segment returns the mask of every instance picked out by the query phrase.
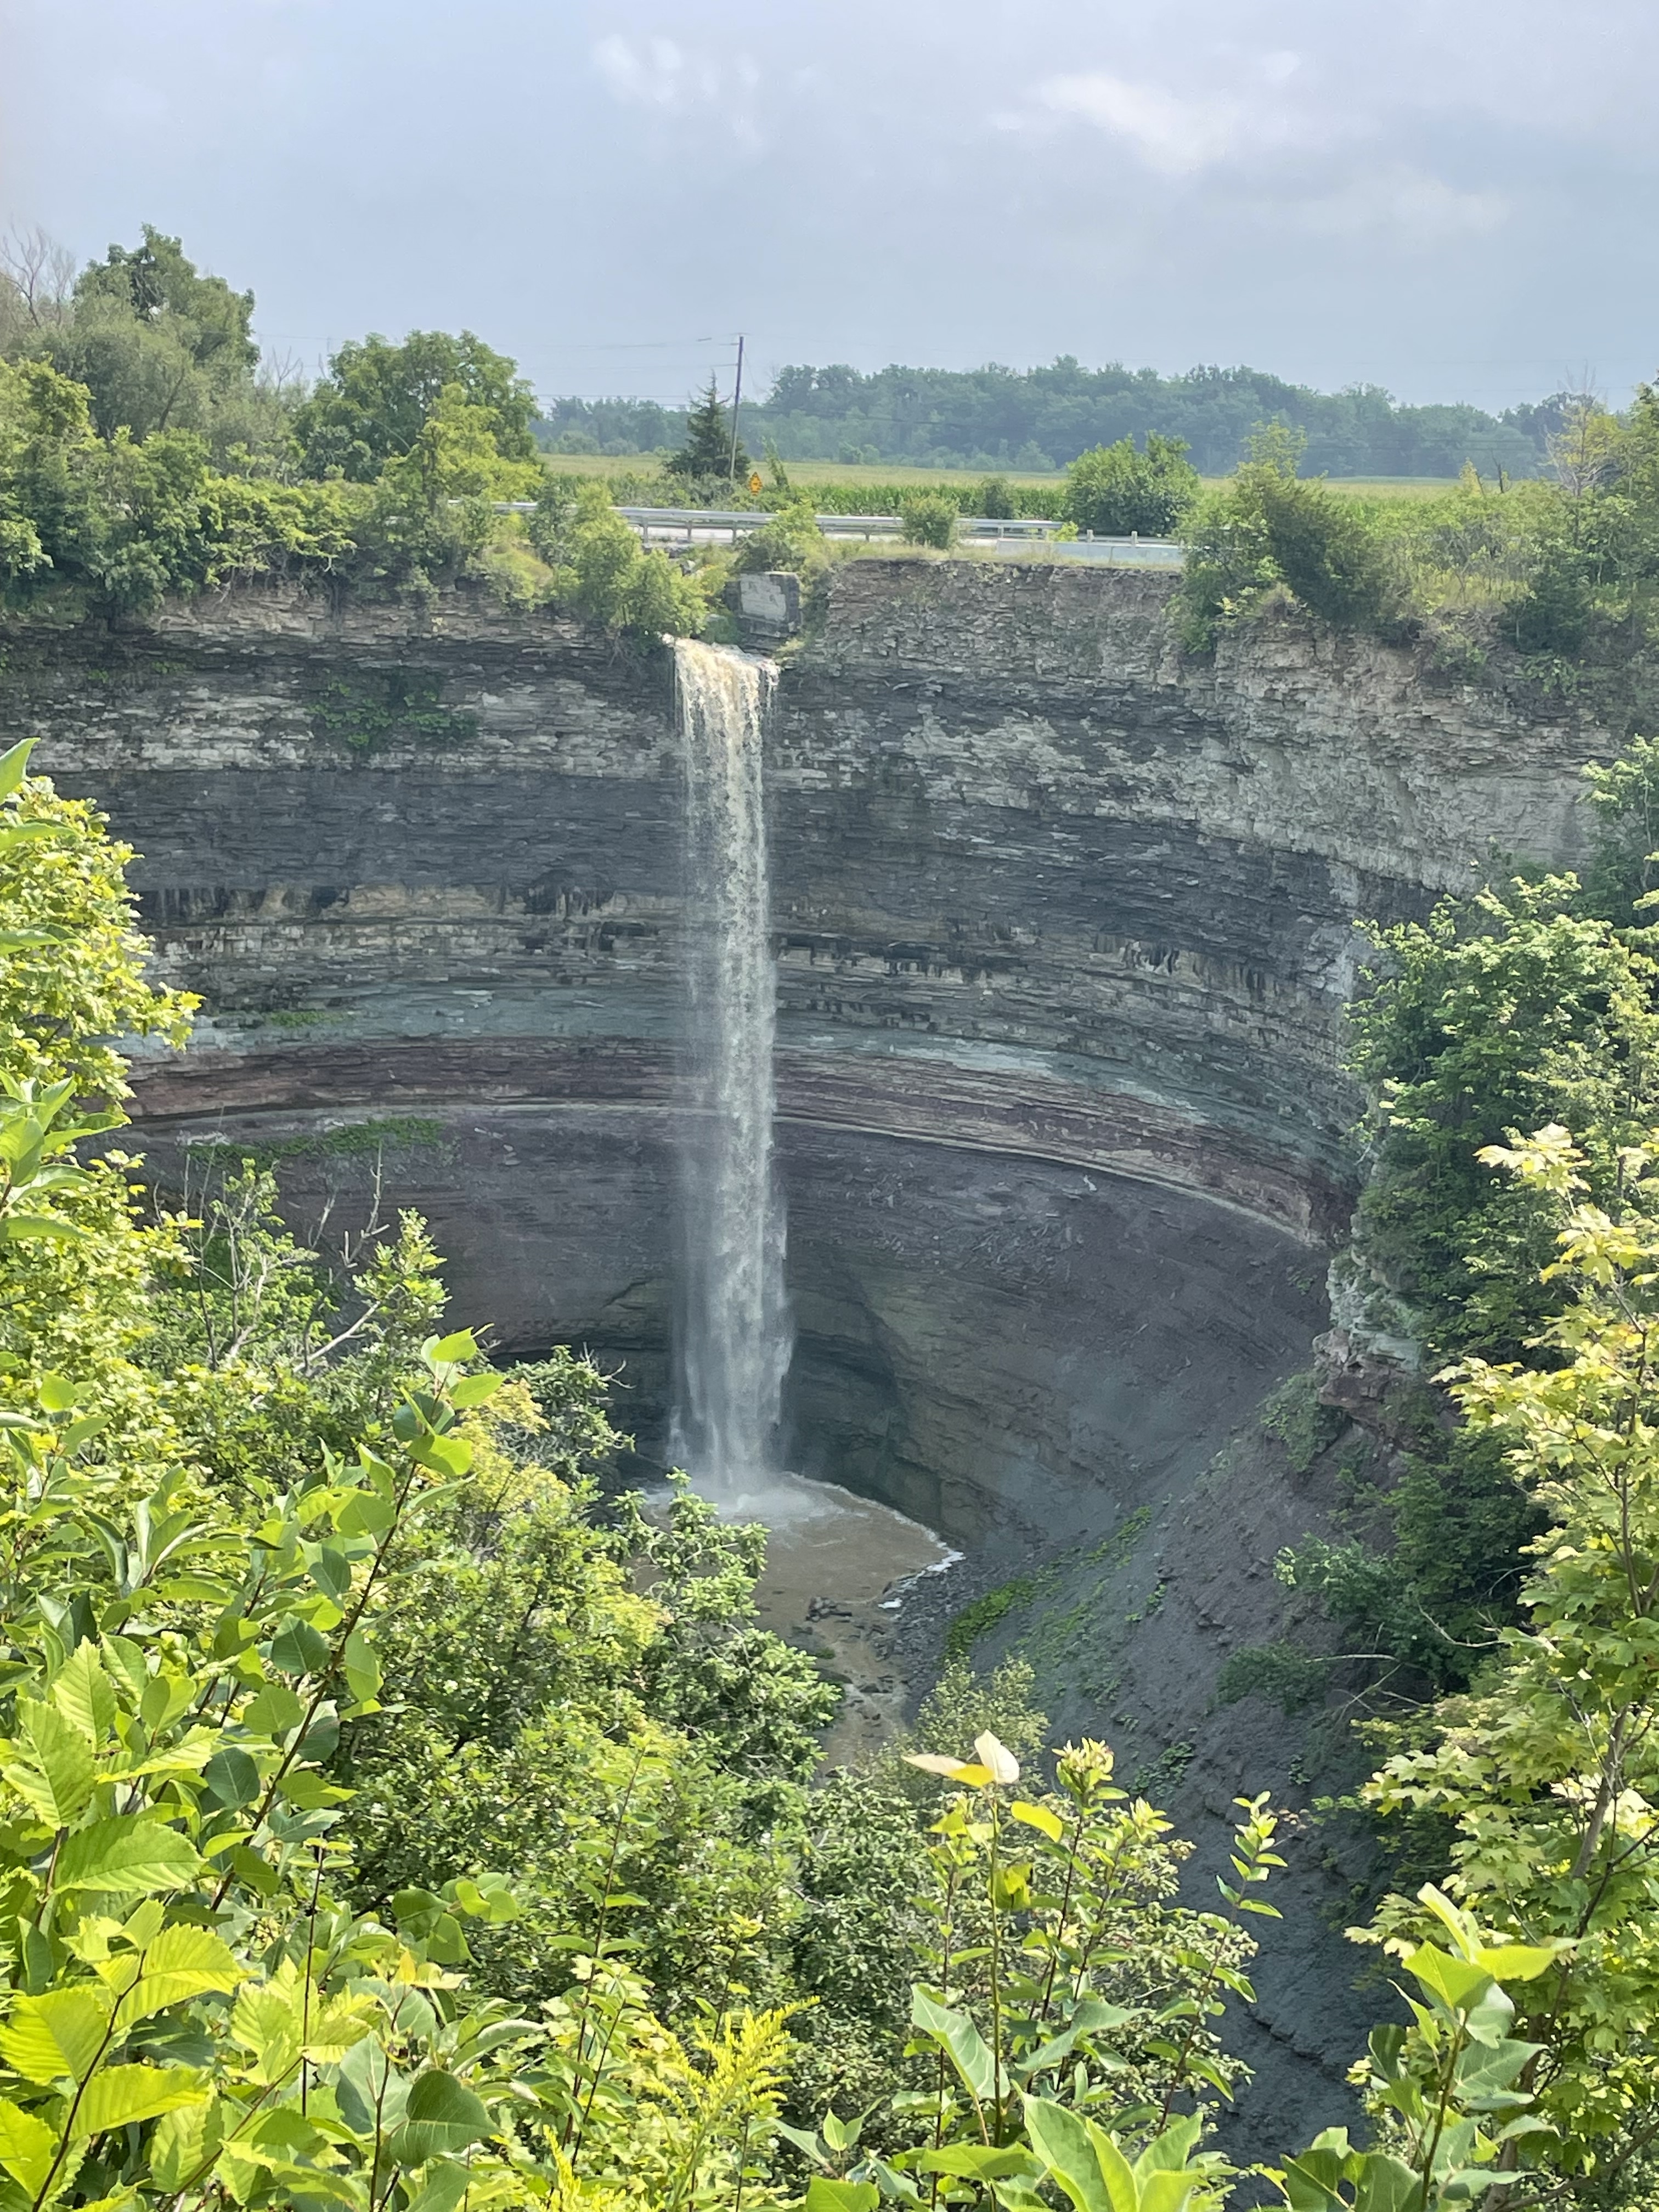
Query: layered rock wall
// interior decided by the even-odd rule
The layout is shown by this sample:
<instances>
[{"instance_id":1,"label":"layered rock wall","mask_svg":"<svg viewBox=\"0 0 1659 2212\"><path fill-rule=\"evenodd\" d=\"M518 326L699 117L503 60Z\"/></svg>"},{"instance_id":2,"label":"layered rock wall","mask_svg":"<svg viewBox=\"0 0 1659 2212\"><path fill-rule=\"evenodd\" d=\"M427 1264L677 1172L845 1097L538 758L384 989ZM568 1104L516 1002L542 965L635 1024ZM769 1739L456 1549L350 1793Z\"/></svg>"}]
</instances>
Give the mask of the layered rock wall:
<instances>
[{"instance_id":1,"label":"layered rock wall","mask_svg":"<svg viewBox=\"0 0 1659 2212\"><path fill-rule=\"evenodd\" d=\"M1493 849L1560 863L1578 853L1577 772L1600 733L1515 694L1440 684L1409 654L1276 622L1196 662L1179 653L1164 617L1168 578L1053 565L869 560L837 574L823 628L785 663L768 765L780 991L780 1110L800 1346L791 1395L800 1455L972 1535L1012 1522L1054 1534L1194 1474L1265 1383L1300 1362L1319 1316L1322 1253L1350 1204L1339 1017L1356 968L1355 915L1389 919L1468 884ZM210 1136L284 1141L296 1204L351 1177L322 1141L339 1121L417 1115L445 1135L397 1153L400 1190L430 1209L452 1258L458 1307L516 1350L573 1337L627 1363L628 1413L648 1441L665 1394L680 959L680 772L666 658L459 599L411 613L247 592L173 611L143 631L16 634L9 642L8 711L63 788L94 798L140 854L132 871L164 971L207 1001L198 1045L136 1072L154 1157Z\"/></svg>"}]
</instances>

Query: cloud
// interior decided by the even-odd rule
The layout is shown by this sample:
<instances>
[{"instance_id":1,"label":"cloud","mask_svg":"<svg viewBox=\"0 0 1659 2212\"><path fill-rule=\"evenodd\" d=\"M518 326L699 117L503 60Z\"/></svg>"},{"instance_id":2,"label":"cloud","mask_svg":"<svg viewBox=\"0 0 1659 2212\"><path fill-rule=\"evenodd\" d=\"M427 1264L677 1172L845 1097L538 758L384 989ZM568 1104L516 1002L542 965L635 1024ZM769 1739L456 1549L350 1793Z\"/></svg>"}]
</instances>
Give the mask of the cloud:
<instances>
[{"instance_id":1,"label":"cloud","mask_svg":"<svg viewBox=\"0 0 1659 2212\"><path fill-rule=\"evenodd\" d=\"M1036 109L1055 118L1080 119L1123 141L1154 171L1170 176L1192 176L1236 153L1250 136L1249 111L1238 100L1222 97L1182 98L1151 84L1138 83L1103 72L1050 77L1036 87L1030 97Z\"/></svg>"},{"instance_id":2,"label":"cloud","mask_svg":"<svg viewBox=\"0 0 1659 2212\"><path fill-rule=\"evenodd\" d=\"M1384 231L1408 242L1431 245L1490 234L1508 221L1511 202L1499 191L1461 190L1429 173L1401 164L1371 173L1356 176L1326 194L1308 198L1293 212L1297 227L1314 235L1340 238Z\"/></svg>"},{"instance_id":3,"label":"cloud","mask_svg":"<svg viewBox=\"0 0 1659 2212\"><path fill-rule=\"evenodd\" d=\"M659 36L633 40L613 33L598 41L592 54L596 67L618 102L674 113L745 100L759 88L760 72L752 60L744 55L725 64L686 50L672 39Z\"/></svg>"}]
</instances>

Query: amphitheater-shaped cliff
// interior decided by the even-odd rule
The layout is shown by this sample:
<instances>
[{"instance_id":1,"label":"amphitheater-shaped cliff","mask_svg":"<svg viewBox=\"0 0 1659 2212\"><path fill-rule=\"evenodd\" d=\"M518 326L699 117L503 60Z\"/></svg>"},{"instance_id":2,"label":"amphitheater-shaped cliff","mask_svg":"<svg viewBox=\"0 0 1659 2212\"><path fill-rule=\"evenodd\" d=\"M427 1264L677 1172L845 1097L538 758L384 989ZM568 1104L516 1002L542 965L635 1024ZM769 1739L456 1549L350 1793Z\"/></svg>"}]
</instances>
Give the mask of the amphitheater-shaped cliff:
<instances>
[{"instance_id":1,"label":"amphitheater-shaped cliff","mask_svg":"<svg viewBox=\"0 0 1659 2212\"><path fill-rule=\"evenodd\" d=\"M1273 1556L1327 1513L1329 1496L1263 1443L1254 1413L1325 1327L1324 1271L1353 1198L1340 1019L1363 946L1352 921L1413 915L1501 858L1571 865L1581 854L1580 769L1610 738L1526 685L1439 677L1424 656L1274 618L1194 661L1172 640L1166 577L1054 566L878 559L841 568L817 634L786 654L767 762L780 1007L780 1146L799 1343L786 1401L799 1464L885 1498L986 1555L1069 1553L1044 1645L1054 1717L1185 1778L1176 1808L1212 1850L1239 1787L1297 1794L1293 1737L1273 1711L1212 1705L1222 1656L1276 1629ZM575 1340L621 1371L620 1421L660 1445L672 1319L673 1066L682 1007L681 775L667 656L457 596L410 608L343 605L250 589L117 631L15 629L6 641L9 735L39 734L35 765L101 805L140 855L131 872L167 977L204 994L198 1044L134 1069L143 1147L164 1180L203 1142L276 1147L295 1217L360 1215L372 1170L340 1129L381 1121L388 1197L424 1211L448 1260L455 1321L489 1324L507 1353ZM1372 2000L1350 2002L1343 1947L1322 1929L1318 1838L1304 1838L1291 1879L1309 1930L1263 1960L1250 2057L1277 2073L1265 2148L1323 2123Z\"/></svg>"},{"instance_id":2,"label":"amphitheater-shaped cliff","mask_svg":"<svg viewBox=\"0 0 1659 2212\"><path fill-rule=\"evenodd\" d=\"M1578 849L1577 774L1598 733L1494 690L1434 684L1409 654L1276 623L1196 663L1179 654L1164 617L1170 580L1147 574L914 560L854 562L837 575L823 627L786 663L769 762L791 1285L802 1334L789 1399L801 1457L972 1537L1009 1521L1052 1534L1099 1526L1102 1505L1191 1474L1321 1324L1324 1249L1340 1233L1351 1198L1339 1021L1360 947L1352 921L1418 911L1498 852L1564 862ZM289 1139L299 1201L317 1194L295 1133L388 1115L442 1124L446 1139L399 1153L396 1188L432 1215L465 1316L490 1321L508 1351L574 1338L626 1366L626 1416L648 1443L661 1415L670 1302L668 1162L681 921L679 775L666 659L462 599L425 609L346 608L258 591L174 609L149 629L16 635L9 647L9 712L63 789L95 798L140 854L132 873L167 975L203 994L209 1012L196 1049L139 1067L138 1106L153 1150L210 1134Z\"/></svg>"}]
</instances>

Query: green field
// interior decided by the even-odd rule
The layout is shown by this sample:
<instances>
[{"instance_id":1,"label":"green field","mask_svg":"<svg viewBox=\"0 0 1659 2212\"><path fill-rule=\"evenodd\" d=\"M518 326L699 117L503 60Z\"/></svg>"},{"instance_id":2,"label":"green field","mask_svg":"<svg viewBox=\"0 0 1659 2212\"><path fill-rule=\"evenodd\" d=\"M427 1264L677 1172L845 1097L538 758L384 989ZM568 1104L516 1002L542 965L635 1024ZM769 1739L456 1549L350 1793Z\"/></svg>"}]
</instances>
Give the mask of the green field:
<instances>
[{"instance_id":1,"label":"green field","mask_svg":"<svg viewBox=\"0 0 1659 2212\"><path fill-rule=\"evenodd\" d=\"M847 464L814 461L783 464L793 488L809 491L814 485L841 492L864 484L908 490L974 486L994 473L1013 486L1052 487L1057 495L1066 481L1063 471L1042 473L933 469L883 464ZM1437 496L1454 488L1456 478L1374 477L1328 479L1333 491L1356 497L1415 499ZM643 477L659 473L655 455L596 456L545 454L550 467L561 475ZM1220 485L1225 478L1205 477L1206 487ZM770 483L770 469L762 464L762 474Z\"/></svg>"},{"instance_id":2,"label":"green field","mask_svg":"<svg viewBox=\"0 0 1659 2212\"><path fill-rule=\"evenodd\" d=\"M792 482L852 486L862 483L896 484L923 489L934 485L967 485L985 482L988 473L1000 474L1011 483L1063 485L1064 472L1038 473L933 469L878 464L870 465L812 461L783 464ZM594 456L550 453L543 456L559 474L644 476L656 472L656 457L649 454L623 456ZM769 481L770 466L760 462L761 474Z\"/></svg>"}]
</instances>

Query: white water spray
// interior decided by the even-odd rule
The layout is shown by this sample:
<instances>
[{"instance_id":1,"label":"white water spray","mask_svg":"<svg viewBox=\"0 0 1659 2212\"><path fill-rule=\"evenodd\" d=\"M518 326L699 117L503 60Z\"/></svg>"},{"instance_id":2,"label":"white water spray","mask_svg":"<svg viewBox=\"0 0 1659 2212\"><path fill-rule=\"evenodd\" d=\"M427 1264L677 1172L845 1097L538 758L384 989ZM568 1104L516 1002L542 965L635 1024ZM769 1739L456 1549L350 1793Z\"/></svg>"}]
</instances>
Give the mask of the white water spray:
<instances>
[{"instance_id":1,"label":"white water spray","mask_svg":"<svg viewBox=\"0 0 1659 2212\"><path fill-rule=\"evenodd\" d=\"M771 948L763 776L763 737L776 673L772 664L727 648L683 639L675 642L677 710L686 777L686 974L689 1020L682 1123L680 1374L675 1451L705 1494L731 1499L767 1490L776 1479L774 1442L792 1340L783 1283L785 1218L773 1171L775 975Z\"/></svg>"}]
</instances>

